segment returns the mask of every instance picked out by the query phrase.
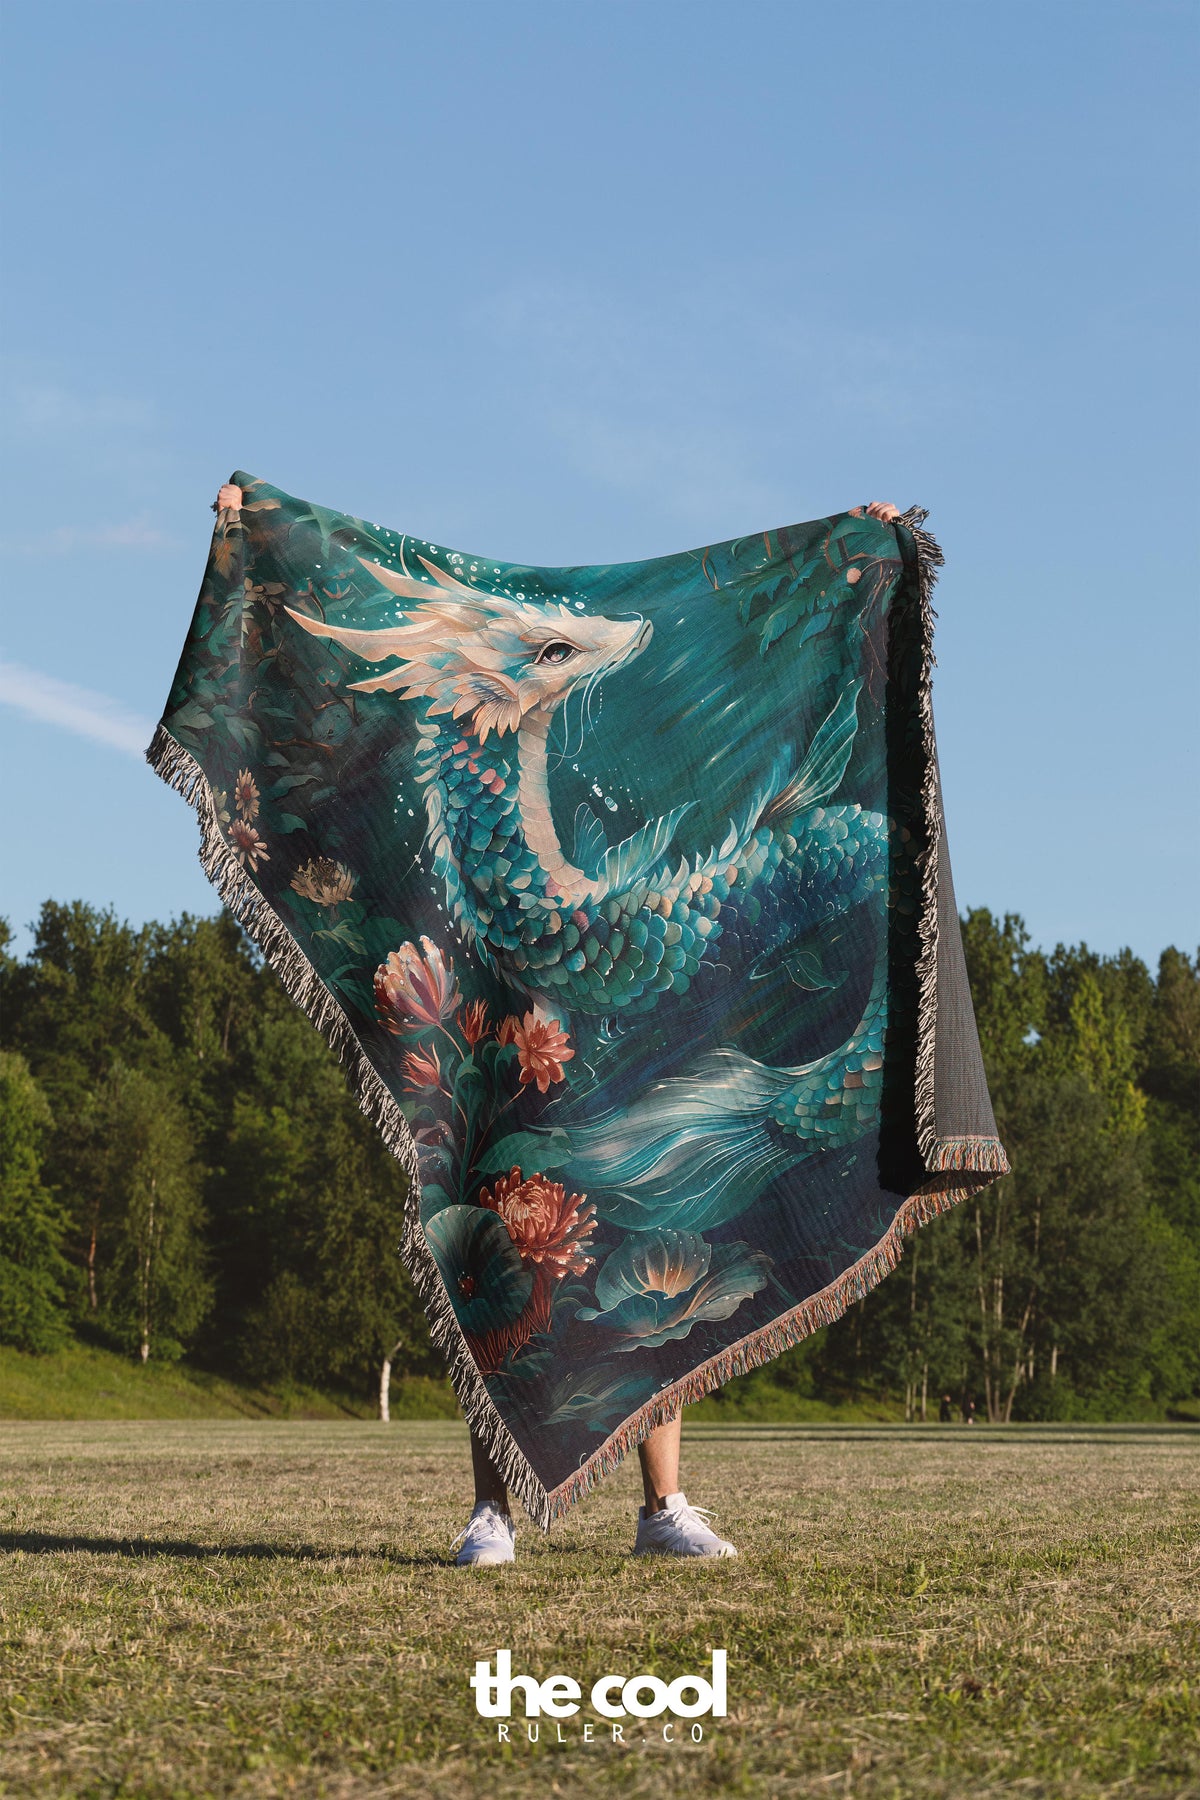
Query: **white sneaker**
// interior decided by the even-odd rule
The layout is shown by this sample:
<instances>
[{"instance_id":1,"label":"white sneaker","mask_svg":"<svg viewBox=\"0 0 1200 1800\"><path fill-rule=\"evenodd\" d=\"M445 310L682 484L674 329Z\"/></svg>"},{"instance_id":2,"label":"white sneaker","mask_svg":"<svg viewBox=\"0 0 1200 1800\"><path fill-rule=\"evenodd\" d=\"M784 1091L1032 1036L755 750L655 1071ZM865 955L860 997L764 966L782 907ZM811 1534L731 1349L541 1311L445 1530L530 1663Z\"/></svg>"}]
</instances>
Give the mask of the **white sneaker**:
<instances>
[{"instance_id":1,"label":"white sneaker","mask_svg":"<svg viewBox=\"0 0 1200 1800\"><path fill-rule=\"evenodd\" d=\"M682 1492L666 1496L663 1508L648 1515L644 1506L639 1509L634 1555L656 1554L683 1557L737 1557L738 1552L732 1543L719 1537L705 1522L711 1515L706 1508L691 1506Z\"/></svg>"},{"instance_id":2,"label":"white sneaker","mask_svg":"<svg viewBox=\"0 0 1200 1800\"><path fill-rule=\"evenodd\" d=\"M512 1517L489 1502L480 1502L475 1506L468 1524L453 1541L452 1546L462 1543L456 1558L456 1566L492 1566L515 1562L515 1530Z\"/></svg>"}]
</instances>

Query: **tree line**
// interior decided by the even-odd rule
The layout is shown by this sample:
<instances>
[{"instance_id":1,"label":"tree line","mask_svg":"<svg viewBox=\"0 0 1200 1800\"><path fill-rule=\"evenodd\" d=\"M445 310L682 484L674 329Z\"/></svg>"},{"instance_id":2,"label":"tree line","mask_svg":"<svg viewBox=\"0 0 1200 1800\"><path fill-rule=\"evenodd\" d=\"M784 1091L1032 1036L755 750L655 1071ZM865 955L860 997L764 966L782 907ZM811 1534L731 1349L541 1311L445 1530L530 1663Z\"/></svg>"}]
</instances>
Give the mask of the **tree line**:
<instances>
[{"instance_id":1,"label":"tree line","mask_svg":"<svg viewBox=\"0 0 1200 1800\"><path fill-rule=\"evenodd\" d=\"M45 903L28 957L17 959L0 921L0 1342L43 1353L81 1336L145 1359L181 1357L262 1384L299 1383L374 1396L387 1369L433 1375L442 1368L397 1251L405 1179L350 1096L336 1061L228 914L135 928L84 904ZM1200 958L1168 948L1154 973L1128 951L1102 957L1081 946L1036 949L1019 918L975 909L963 921L968 967L998 1124L1014 1173L916 1234L896 1272L841 1321L742 1382L827 1399L903 1397L907 1417L926 1418L947 1394L956 1409L974 1397L989 1419L1112 1417L1173 1408L1200 1393Z\"/></svg>"}]
</instances>

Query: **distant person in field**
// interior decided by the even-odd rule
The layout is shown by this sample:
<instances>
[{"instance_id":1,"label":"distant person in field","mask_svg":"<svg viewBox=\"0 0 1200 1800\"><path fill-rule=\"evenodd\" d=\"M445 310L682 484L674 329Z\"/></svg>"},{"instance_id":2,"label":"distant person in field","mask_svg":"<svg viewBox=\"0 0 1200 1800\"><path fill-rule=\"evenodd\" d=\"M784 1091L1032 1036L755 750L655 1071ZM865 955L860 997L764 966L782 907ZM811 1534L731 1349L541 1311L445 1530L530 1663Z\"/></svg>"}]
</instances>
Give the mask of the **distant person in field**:
<instances>
[{"instance_id":1,"label":"distant person in field","mask_svg":"<svg viewBox=\"0 0 1200 1800\"><path fill-rule=\"evenodd\" d=\"M650 1432L639 1448L645 1503L639 1510L633 1554L727 1558L738 1555L735 1545L717 1535L706 1522L707 1509L691 1505L679 1487L681 1420L679 1413ZM455 1560L459 1566L482 1567L514 1562L515 1529L505 1484L483 1444L472 1432L471 1447L475 1502L471 1517L456 1543L462 1542ZM243 499L242 489L227 483L219 491L215 510L240 509ZM873 502L866 507L867 514L888 523L900 515L895 504Z\"/></svg>"},{"instance_id":2,"label":"distant person in field","mask_svg":"<svg viewBox=\"0 0 1200 1800\"><path fill-rule=\"evenodd\" d=\"M941 1397L939 1412L939 1423L952 1423L953 1415L951 1396L947 1393Z\"/></svg>"}]
</instances>

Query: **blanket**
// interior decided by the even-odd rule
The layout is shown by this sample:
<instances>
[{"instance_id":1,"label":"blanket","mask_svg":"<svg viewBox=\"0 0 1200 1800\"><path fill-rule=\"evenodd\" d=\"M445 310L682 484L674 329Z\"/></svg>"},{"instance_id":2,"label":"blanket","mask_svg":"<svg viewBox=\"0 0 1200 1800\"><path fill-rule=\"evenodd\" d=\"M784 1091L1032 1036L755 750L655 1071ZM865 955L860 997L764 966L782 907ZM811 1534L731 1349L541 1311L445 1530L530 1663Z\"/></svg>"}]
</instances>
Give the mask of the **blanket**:
<instances>
[{"instance_id":1,"label":"blanket","mask_svg":"<svg viewBox=\"0 0 1200 1800\"><path fill-rule=\"evenodd\" d=\"M860 509L635 564L539 568L466 553L298 499L239 471L242 505L219 512L199 599L149 762L199 813L202 863L224 901L342 1060L356 1097L406 1171L408 1198L396 1235L468 1419L512 1489L544 1527L677 1408L832 1322L897 1264L905 1235L1004 1171L971 1009L944 831L931 705L931 588L941 556L918 508L887 524Z\"/></svg>"}]
</instances>

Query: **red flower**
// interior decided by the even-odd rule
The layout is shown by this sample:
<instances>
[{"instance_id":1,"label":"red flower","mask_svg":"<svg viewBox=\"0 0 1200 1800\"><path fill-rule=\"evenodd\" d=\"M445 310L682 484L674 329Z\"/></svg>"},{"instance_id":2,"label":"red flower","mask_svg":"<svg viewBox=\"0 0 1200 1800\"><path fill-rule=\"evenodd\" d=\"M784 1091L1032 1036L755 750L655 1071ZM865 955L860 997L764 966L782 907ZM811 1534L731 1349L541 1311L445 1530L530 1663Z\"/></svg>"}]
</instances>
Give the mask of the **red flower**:
<instances>
[{"instance_id":1,"label":"red flower","mask_svg":"<svg viewBox=\"0 0 1200 1800\"><path fill-rule=\"evenodd\" d=\"M453 978L453 961L447 961L438 947L426 936L421 936L421 951L407 940L376 969L374 987L379 1020L393 1034L419 1031L426 1026L440 1024L456 1010L462 998Z\"/></svg>"},{"instance_id":2,"label":"red flower","mask_svg":"<svg viewBox=\"0 0 1200 1800\"><path fill-rule=\"evenodd\" d=\"M563 1080L563 1064L575 1056L558 1018L544 1019L531 1011L525 1015L524 1022L514 1028L513 1039L517 1046L520 1065L520 1083L525 1084L536 1081L539 1091L545 1094L551 1082Z\"/></svg>"},{"instance_id":3,"label":"red flower","mask_svg":"<svg viewBox=\"0 0 1200 1800\"><path fill-rule=\"evenodd\" d=\"M589 1253L595 1215L595 1206L584 1204L586 1196L578 1194L567 1196L563 1184L549 1180L540 1171L524 1179L520 1168L514 1165L507 1176L499 1178L492 1193L485 1185L480 1192L480 1204L499 1214L526 1264L543 1265L554 1280L561 1280L568 1274L581 1274L592 1259Z\"/></svg>"},{"instance_id":4,"label":"red flower","mask_svg":"<svg viewBox=\"0 0 1200 1800\"><path fill-rule=\"evenodd\" d=\"M416 1092L441 1087L441 1070L436 1050L433 1046L408 1052L404 1057L402 1065L406 1079L404 1084L407 1091Z\"/></svg>"},{"instance_id":5,"label":"red flower","mask_svg":"<svg viewBox=\"0 0 1200 1800\"><path fill-rule=\"evenodd\" d=\"M461 1031L468 1045L472 1049L486 1033L488 1028L487 1004L480 998L468 1003L464 1008L459 1022Z\"/></svg>"},{"instance_id":6,"label":"red flower","mask_svg":"<svg viewBox=\"0 0 1200 1800\"><path fill-rule=\"evenodd\" d=\"M516 1033L519 1027L519 1021L515 1015L509 1013L501 1021L497 1030L497 1041L501 1046L513 1044L516 1040Z\"/></svg>"},{"instance_id":7,"label":"red flower","mask_svg":"<svg viewBox=\"0 0 1200 1800\"><path fill-rule=\"evenodd\" d=\"M501 1367L508 1355L524 1346L533 1336L550 1331L555 1287L567 1274L580 1274L592 1259L590 1251L595 1209L578 1194L567 1196L563 1184L547 1180L540 1171L523 1180L520 1168L514 1165L508 1175L497 1180L494 1192L483 1186L479 1202L499 1215L525 1263L533 1266L535 1281L528 1301L516 1320L482 1334L468 1335L468 1343L482 1374L492 1373Z\"/></svg>"}]
</instances>

